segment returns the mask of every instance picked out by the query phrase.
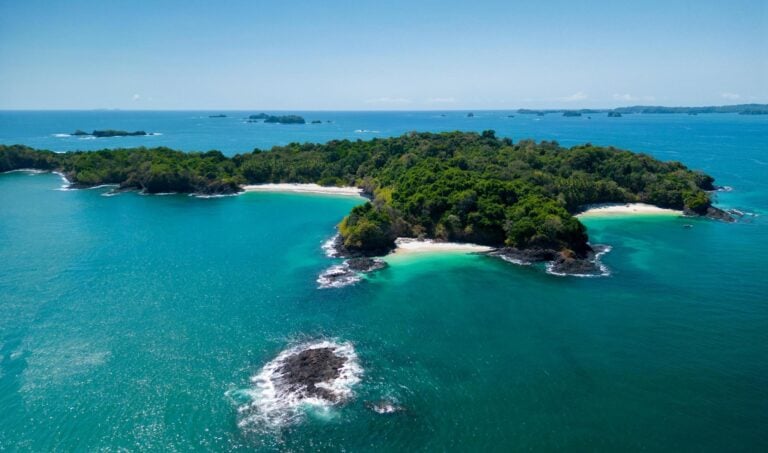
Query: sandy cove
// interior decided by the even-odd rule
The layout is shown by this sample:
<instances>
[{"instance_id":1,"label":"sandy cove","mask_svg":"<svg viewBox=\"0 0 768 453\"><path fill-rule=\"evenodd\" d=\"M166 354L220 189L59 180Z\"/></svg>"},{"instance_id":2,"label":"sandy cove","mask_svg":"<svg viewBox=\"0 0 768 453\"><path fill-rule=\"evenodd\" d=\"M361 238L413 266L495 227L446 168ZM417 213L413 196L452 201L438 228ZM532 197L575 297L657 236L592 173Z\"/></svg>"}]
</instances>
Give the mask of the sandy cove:
<instances>
[{"instance_id":1,"label":"sandy cove","mask_svg":"<svg viewBox=\"0 0 768 453\"><path fill-rule=\"evenodd\" d=\"M493 247L469 243L439 242L432 240L420 240L409 238L397 238L395 242L397 248L391 253L395 255L402 255L416 253L439 252L461 252L466 253L489 252L495 249Z\"/></svg>"},{"instance_id":2,"label":"sandy cove","mask_svg":"<svg viewBox=\"0 0 768 453\"><path fill-rule=\"evenodd\" d=\"M588 205L584 211L576 215L576 217L593 217L602 216L625 215L647 215L651 214L656 215L660 214L667 215L675 215L682 216L684 212L677 210L662 208L653 205L641 203L606 203L608 204Z\"/></svg>"},{"instance_id":3,"label":"sandy cove","mask_svg":"<svg viewBox=\"0 0 768 453\"><path fill-rule=\"evenodd\" d=\"M345 187L323 186L313 184L277 183L276 184L243 185L242 189L247 192L278 192L301 193L353 196L362 197L362 189L355 187Z\"/></svg>"}]
</instances>

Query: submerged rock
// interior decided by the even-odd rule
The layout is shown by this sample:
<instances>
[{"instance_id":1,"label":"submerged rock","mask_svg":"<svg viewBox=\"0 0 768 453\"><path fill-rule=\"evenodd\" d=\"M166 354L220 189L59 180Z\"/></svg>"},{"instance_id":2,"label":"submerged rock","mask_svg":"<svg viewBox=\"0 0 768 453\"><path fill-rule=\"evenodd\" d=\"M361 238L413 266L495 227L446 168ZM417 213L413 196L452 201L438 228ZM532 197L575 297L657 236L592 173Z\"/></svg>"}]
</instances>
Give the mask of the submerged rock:
<instances>
[{"instance_id":1,"label":"submerged rock","mask_svg":"<svg viewBox=\"0 0 768 453\"><path fill-rule=\"evenodd\" d=\"M389 414L406 411L404 407L396 403L398 402L383 399L383 400L372 402L369 401L364 404L369 409L379 414Z\"/></svg>"},{"instance_id":2,"label":"submerged rock","mask_svg":"<svg viewBox=\"0 0 768 453\"><path fill-rule=\"evenodd\" d=\"M365 257L361 257L359 258L352 258L347 260L346 263L348 268L353 271L366 273L382 269L387 267L387 263L383 261L383 260Z\"/></svg>"}]
</instances>

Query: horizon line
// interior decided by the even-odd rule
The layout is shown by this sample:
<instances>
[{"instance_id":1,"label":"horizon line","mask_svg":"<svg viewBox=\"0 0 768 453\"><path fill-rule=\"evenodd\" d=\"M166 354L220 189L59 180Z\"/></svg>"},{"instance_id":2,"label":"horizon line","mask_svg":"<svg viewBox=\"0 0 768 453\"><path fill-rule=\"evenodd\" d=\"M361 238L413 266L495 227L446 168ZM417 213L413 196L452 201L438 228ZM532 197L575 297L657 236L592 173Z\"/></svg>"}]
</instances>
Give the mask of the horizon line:
<instances>
[{"instance_id":1,"label":"horizon line","mask_svg":"<svg viewBox=\"0 0 768 453\"><path fill-rule=\"evenodd\" d=\"M550 107L544 108L522 107L498 108L459 108L437 109L426 108L402 109L306 109L296 108L292 109L280 108L275 109L267 108L179 108L157 109L111 108L102 107L98 108L0 108L0 112L16 112L20 111L35 112L52 111L73 112L119 111L134 112L245 112L260 111L283 112L450 112L515 111L521 110L534 111L567 111L590 110L612 110L624 108L652 107L675 108L716 108L746 106L768 106L768 103L750 102L752 103L726 104L684 105L642 104L623 105L612 107Z\"/></svg>"}]
</instances>

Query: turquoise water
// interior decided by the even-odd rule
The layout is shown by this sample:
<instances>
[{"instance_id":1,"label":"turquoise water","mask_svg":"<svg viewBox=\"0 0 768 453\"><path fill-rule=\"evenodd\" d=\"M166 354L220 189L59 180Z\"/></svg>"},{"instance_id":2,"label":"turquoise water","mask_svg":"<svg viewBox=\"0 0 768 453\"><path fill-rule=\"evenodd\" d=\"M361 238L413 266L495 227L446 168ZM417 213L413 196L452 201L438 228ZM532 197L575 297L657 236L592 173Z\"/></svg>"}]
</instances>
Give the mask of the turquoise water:
<instances>
[{"instance_id":1,"label":"turquoise water","mask_svg":"<svg viewBox=\"0 0 768 453\"><path fill-rule=\"evenodd\" d=\"M217 199L130 194L103 198L101 189L61 191L57 175L14 173L0 177L0 449L28 451L121 449L152 451L307 450L389 451L420 450L760 451L768 448L768 284L764 257L768 255L768 120L725 115L628 116L610 124L607 119L513 118L504 130L502 113L475 113L478 129L494 128L516 137L552 138L566 144L589 141L623 146L704 169L734 191L718 194L720 205L756 213L735 224L661 216L585 219L592 241L614 247L603 259L612 274L606 278L563 278L482 256L450 254L391 257L390 267L350 287L318 290L316 276L335 262L320 250L338 220L360 200L333 196L257 193ZM292 424L239 424L254 374L283 350L295 344L323 339L353 343L363 373L350 403L330 409L306 409ZM66 150L70 140L49 135L77 128L147 128L152 123L166 123L159 137L145 137L182 149L224 148L229 152L293 140L293 129L278 129L274 136L232 136L234 144L214 146L215 130L181 127L185 113L88 112L82 113L5 113L0 114L0 140ZM381 130L381 134L428 127L428 113L325 114L335 127ZM377 414L365 405L385 398L406 408L395 414ZM303 131L295 140L323 140L324 133ZM469 120L457 114L450 125ZM136 123L116 123L122 116Z\"/></svg>"}]
</instances>

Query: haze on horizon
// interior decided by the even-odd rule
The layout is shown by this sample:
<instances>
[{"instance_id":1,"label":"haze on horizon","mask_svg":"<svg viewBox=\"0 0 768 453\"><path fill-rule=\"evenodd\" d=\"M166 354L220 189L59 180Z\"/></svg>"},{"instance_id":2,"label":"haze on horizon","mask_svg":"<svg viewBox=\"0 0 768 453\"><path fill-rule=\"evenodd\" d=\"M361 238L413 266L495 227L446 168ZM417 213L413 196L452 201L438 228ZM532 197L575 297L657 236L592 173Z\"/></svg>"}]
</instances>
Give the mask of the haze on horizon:
<instances>
[{"instance_id":1,"label":"haze on horizon","mask_svg":"<svg viewBox=\"0 0 768 453\"><path fill-rule=\"evenodd\" d=\"M137 1L133 2L0 0L0 109L119 109L415 110L612 107L630 105L715 105L768 102L768 6L761 0L710 1L584 2L553 1L531 2L489 1L468 3L455 1L390 2L352 1L302 2L230 1L215 5L201 1Z\"/></svg>"}]
</instances>

